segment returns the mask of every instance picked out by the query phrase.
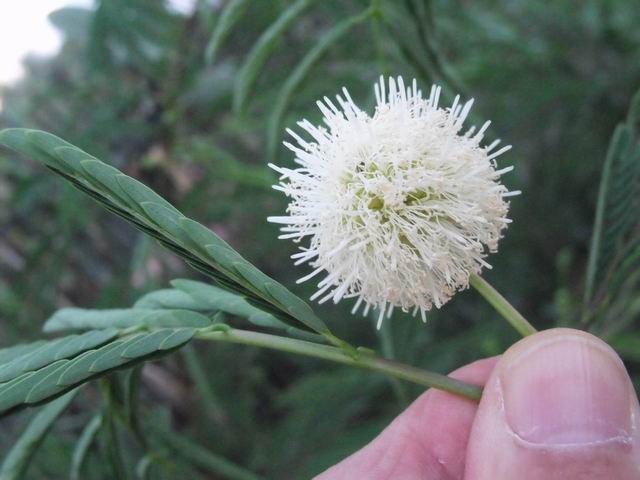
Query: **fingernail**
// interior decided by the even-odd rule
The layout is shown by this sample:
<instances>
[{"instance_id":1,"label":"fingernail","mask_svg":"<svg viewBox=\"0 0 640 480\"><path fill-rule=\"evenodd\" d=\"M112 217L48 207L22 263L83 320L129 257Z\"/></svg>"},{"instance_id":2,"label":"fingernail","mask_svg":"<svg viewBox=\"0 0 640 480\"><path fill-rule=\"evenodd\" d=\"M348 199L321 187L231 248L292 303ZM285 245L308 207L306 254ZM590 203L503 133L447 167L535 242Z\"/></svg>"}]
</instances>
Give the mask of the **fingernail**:
<instances>
[{"instance_id":1,"label":"fingernail","mask_svg":"<svg viewBox=\"0 0 640 480\"><path fill-rule=\"evenodd\" d=\"M532 443L548 445L577 445L598 443L616 438L629 439L631 429L631 392L630 382L621 361L606 345L585 336L568 334L549 339L520 353L501 371L500 380L503 392L506 418L511 429L522 439Z\"/></svg>"}]
</instances>

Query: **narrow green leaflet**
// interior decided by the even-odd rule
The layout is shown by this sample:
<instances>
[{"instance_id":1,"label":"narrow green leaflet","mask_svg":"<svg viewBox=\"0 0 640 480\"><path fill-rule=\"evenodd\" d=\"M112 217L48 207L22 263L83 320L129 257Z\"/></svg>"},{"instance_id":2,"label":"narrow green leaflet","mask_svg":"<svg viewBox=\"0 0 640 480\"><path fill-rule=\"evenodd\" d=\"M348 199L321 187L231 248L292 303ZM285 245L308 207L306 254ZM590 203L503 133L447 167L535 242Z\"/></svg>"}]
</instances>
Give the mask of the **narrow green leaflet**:
<instances>
[{"instance_id":1,"label":"narrow green leaflet","mask_svg":"<svg viewBox=\"0 0 640 480\"><path fill-rule=\"evenodd\" d=\"M279 40L295 21L312 5L315 0L298 0L286 9L278 19L264 32L253 46L239 72L235 84L233 102L234 100L234 111L239 112L245 108L264 65Z\"/></svg>"},{"instance_id":2,"label":"narrow green leaflet","mask_svg":"<svg viewBox=\"0 0 640 480\"><path fill-rule=\"evenodd\" d=\"M143 184L123 174L63 140L46 132L24 129L8 129L0 132L0 143L17 151L40 161L111 211L154 238L163 246L185 259L190 266L213 279L222 288L246 297L251 304L273 315L289 325L322 334L333 342L338 343L324 323L319 319L305 302L252 265L209 229L183 215L165 200ZM364 14L349 20L348 24L341 24L343 30L365 18Z\"/></svg>"},{"instance_id":3,"label":"narrow green leaflet","mask_svg":"<svg viewBox=\"0 0 640 480\"><path fill-rule=\"evenodd\" d=\"M48 340L43 340L25 344L21 344L6 348L0 349L0 367L4 364L10 362L16 358L39 348L45 344Z\"/></svg>"},{"instance_id":4,"label":"narrow green leaflet","mask_svg":"<svg viewBox=\"0 0 640 480\"><path fill-rule=\"evenodd\" d=\"M226 5L217 22L209 42L205 51L205 59L208 64L214 64L217 54L222 44L234 27L242 17L249 4L249 0L230 0Z\"/></svg>"},{"instance_id":5,"label":"narrow green leaflet","mask_svg":"<svg viewBox=\"0 0 640 480\"><path fill-rule=\"evenodd\" d=\"M18 480L24 478L28 467L32 458L43 440L57 419L64 412L75 396L78 390L72 390L65 395L50 403L44 407L36 415L18 440L7 454L0 469L0 480Z\"/></svg>"},{"instance_id":6,"label":"narrow green leaflet","mask_svg":"<svg viewBox=\"0 0 640 480\"><path fill-rule=\"evenodd\" d=\"M151 478L150 476L151 468L155 462L155 458L152 454L148 454L141 458L138 462L135 469L136 477L141 480L146 480Z\"/></svg>"},{"instance_id":7,"label":"narrow green leaflet","mask_svg":"<svg viewBox=\"0 0 640 480\"><path fill-rule=\"evenodd\" d=\"M293 96L310 72L312 68L334 44L350 31L354 27L366 20L373 14L375 10L370 8L357 15L348 18L342 21L331 28L305 56L295 68L288 78L279 93L270 117L268 130L267 145L269 157L273 158L275 155L279 137L282 130L283 119Z\"/></svg>"},{"instance_id":8,"label":"narrow green leaflet","mask_svg":"<svg viewBox=\"0 0 640 480\"><path fill-rule=\"evenodd\" d=\"M115 369L132 367L141 362L150 360L167 354L182 346L191 340L196 332L195 328L164 328L149 332L134 334L84 351L74 357L68 356L58 360L60 345L66 345L68 337L58 340L54 340L43 346L59 345L55 348L46 349L48 363L44 364L45 357L38 357L38 350L25 356L27 360L37 358L38 369L29 371L24 367L18 368L25 362L18 362L11 372L15 375L0 384L0 417L18 408L44 402L94 378L102 376ZM87 336L101 332L93 331L83 335Z\"/></svg>"},{"instance_id":9,"label":"narrow green leaflet","mask_svg":"<svg viewBox=\"0 0 640 480\"><path fill-rule=\"evenodd\" d=\"M102 424L102 414L96 414L84 429L76 445L73 453L71 467L69 476L70 480L81 480L82 476L82 469L88 454L101 428Z\"/></svg>"},{"instance_id":10,"label":"narrow green leaflet","mask_svg":"<svg viewBox=\"0 0 640 480\"><path fill-rule=\"evenodd\" d=\"M620 290L634 275L636 273L640 271L640 237L627 249L623 260L617 265L614 273L611 279L611 285L609 286L609 290L616 292Z\"/></svg>"}]
</instances>

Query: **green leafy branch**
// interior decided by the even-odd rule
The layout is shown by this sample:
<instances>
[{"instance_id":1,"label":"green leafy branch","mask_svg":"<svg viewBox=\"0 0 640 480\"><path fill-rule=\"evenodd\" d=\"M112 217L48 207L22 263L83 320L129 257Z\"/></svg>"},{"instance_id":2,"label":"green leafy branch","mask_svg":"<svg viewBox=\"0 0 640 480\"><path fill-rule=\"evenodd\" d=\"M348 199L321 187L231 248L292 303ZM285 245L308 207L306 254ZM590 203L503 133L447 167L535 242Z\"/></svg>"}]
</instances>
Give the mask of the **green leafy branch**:
<instances>
[{"instance_id":1,"label":"green leafy branch","mask_svg":"<svg viewBox=\"0 0 640 480\"><path fill-rule=\"evenodd\" d=\"M0 415L5 415L25 406L36 405L50 400L82 384L118 369L130 368L143 362L159 358L183 346L193 339L249 345L309 356L383 373L423 385L440 388L473 398L479 398L480 389L440 375L390 361L363 351L356 359L339 348L304 340L233 328L216 320L219 313L242 317L261 327L281 326L276 319L252 307L239 296L223 292L224 297L208 296L204 292L216 293L216 287L198 282L181 280L173 283L189 290L163 290L146 295L131 309L91 310L68 308L56 312L44 325L44 330L49 332L88 331L48 341L40 341L0 350ZM193 310L176 309L176 302ZM162 306L156 309L147 308L152 302Z\"/></svg>"},{"instance_id":2,"label":"green leafy branch","mask_svg":"<svg viewBox=\"0 0 640 480\"><path fill-rule=\"evenodd\" d=\"M174 288L144 296L133 309L99 310L64 309L54 314L44 327L44 331L90 330L82 334L0 350L0 383L0 415L25 406L45 402L81 384L117 369L128 368L166 354L182 346L194 338L259 346L324 359L380 372L424 385L437 387L472 398L479 398L480 389L438 374L395 363L365 352L360 352L334 336L307 304L245 260L210 230L183 215L165 200L147 187L59 138L45 132L21 129L11 129L0 132L0 143L40 161L111 211L128 221L186 260L188 264L214 280L220 288L187 280L174 280ZM260 328L281 328L297 339L232 328L214 321L217 311L243 317ZM336 346L322 345L319 340L328 341ZM147 308L154 305L162 305L162 309Z\"/></svg>"},{"instance_id":3,"label":"green leafy branch","mask_svg":"<svg viewBox=\"0 0 640 480\"><path fill-rule=\"evenodd\" d=\"M324 322L316 316L308 304L252 265L213 232L197 222L186 217L164 199L143 184L59 138L46 132L23 129L8 129L0 132L0 143L44 163L47 167L111 211L154 238L163 246L185 259L190 266L214 280L221 288L242 295L251 303L291 326L323 335L331 343L348 348L345 343L334 336Z\"/></svg>"}]
</instances>

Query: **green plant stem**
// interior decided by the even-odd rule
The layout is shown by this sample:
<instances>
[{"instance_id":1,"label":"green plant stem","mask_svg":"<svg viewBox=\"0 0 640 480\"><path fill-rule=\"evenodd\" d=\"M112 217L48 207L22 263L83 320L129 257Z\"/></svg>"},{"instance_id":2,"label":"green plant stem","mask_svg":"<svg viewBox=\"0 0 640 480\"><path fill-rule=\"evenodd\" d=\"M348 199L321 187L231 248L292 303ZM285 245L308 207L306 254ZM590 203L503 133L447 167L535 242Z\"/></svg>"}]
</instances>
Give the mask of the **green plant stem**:
<instances>
[{"instance_id":1,"label":"green plant stem","mask_svg":"<svg viewBox=\"0 0 640 480\"><path fill-rule=\"evenodd\" d=\"M385 57L383 40L382 35L382 24L384 20L384 14L379 0L371 0L371 7L373 11L371 17L371 26L373 41L375 48L378 66L382 75L387 76L389 75L389 69Z\"/></svg>"},{"instance_id":2,"label":"green plant stem","mask_svg":"<svg viewBox=\"0 0 640 480\"><path fill-rule=\"evenodd\" d=\"M225 478L231 480L261 480L261 477L254 473L207 449L184 436L176 435L171 432L164 431L156 426L149 424L148 426L161 442L165 444L168 448L192 463L219 475L217 478Z\"/></svg>"},{"instance_id":3,"label":"green plant stem","mask_svg":"<svg viewBox=\"0 0 640 480\"><path fill-rule=\"evenodd\" d=\"M113 386L107 378L102 378L100 384L105 401L103 413L103 426L105 433L106 449L113 477L119 479L125 480L129 477L125 473L125 469L121 453L119 434L116 423L116 411L118 410L113 397Z\"/></svg>"},{"instance_id":4,"label":"green plant stem","mask_svg":"<svg viewBox=\"0 0 640 480\"><path fill-rule=\"evenodd\" d=\"M538 332L497 290L485 280L479 276L474 274L470 278L470 285L478 291L503 317L509 323L523 336L527 336Z\"/></svg>"},{"instance_id":5,"label":"green plant stem","mask_svg":"<svg viewBox=\"0 0 640 480\"><path fill-rule=\"evenodd\" d=\"M392 322L383 322L383 323L380 329L375 329L380 340L380 345L382 353L386 358L393 359L395 358L394 344L392 336ZM389 377L390 384L400 404L404 406L408 403L408 398L405 386L397 377Z\"/></svg>"},{"instance_id":6,"label":"green plant stem","mask_svg":"<svg viewBox=\"0 0 640 480\"><path fill-rule=\"evenodd\" d=\"M370 370L395 377L421 385L438 389L474 400L479 400L482 393L482 388L436 373L427 371L387 359L368 353L362 353L357 356L348 355L340 348L299 340L262 333L228 328L223 330L202 330L197 333L195 339L235 343L273 349L322 359L356 367Z\"/></svg>"},{"instance_id":7,"label":"green plant stem","mask_svg":"<svg viewBox=\"0 0 640 480\"><path fill-rule=\"evenodd\" d=\"M222 427L227 421L227 416L218 397L214 391L204 368L194 347L190 344L181 350L184 358L187 370L198 392L199 396L202 401L202 406L205 410L206 414L218 425L218 428Z\"/></svg>"},{"instance_id":8,"label":"green plant stem","mask_svg":"<svg viewBox=\"0 0 640 480\"><path fill-rule=\"evenodd\" d=\"M431 66L444 83L460 94L466 97L465 90L458 80L449 72L445 62L441 56L439 51L433 43L433 34L431 31L433 28L433 24L429 25L432 27L429 31L424 28L423 19L415 0L408 0L405 3L412 18L416 25L419 38L422 44L425 57Z\"/></svg>"}]
</instances>

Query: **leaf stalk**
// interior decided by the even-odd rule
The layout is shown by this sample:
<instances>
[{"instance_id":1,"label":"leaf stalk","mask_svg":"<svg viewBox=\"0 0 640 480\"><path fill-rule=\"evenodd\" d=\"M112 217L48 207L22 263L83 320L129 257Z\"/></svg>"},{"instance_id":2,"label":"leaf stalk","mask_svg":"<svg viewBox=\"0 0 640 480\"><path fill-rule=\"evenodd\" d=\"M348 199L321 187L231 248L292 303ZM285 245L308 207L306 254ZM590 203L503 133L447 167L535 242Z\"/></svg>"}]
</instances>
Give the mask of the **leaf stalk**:
<instances>
[{"instance_id":1,"label":"leaf stalk","mask_svg":"<svg viewBox=\"0 0 640 480\"><path fill-rule=\"evenodd\" d=\"M476 401L480 399L482 392L482 388L437 373L424 370L369 353L360 353L357 357L345 353L343 349L326 345L257 332L229 328L225 331L202 329L194 337L201 340L226 342L260 347L317 358L355 367L370 370L428 387L435 388Z\"/></svg>"}]
</instances>

